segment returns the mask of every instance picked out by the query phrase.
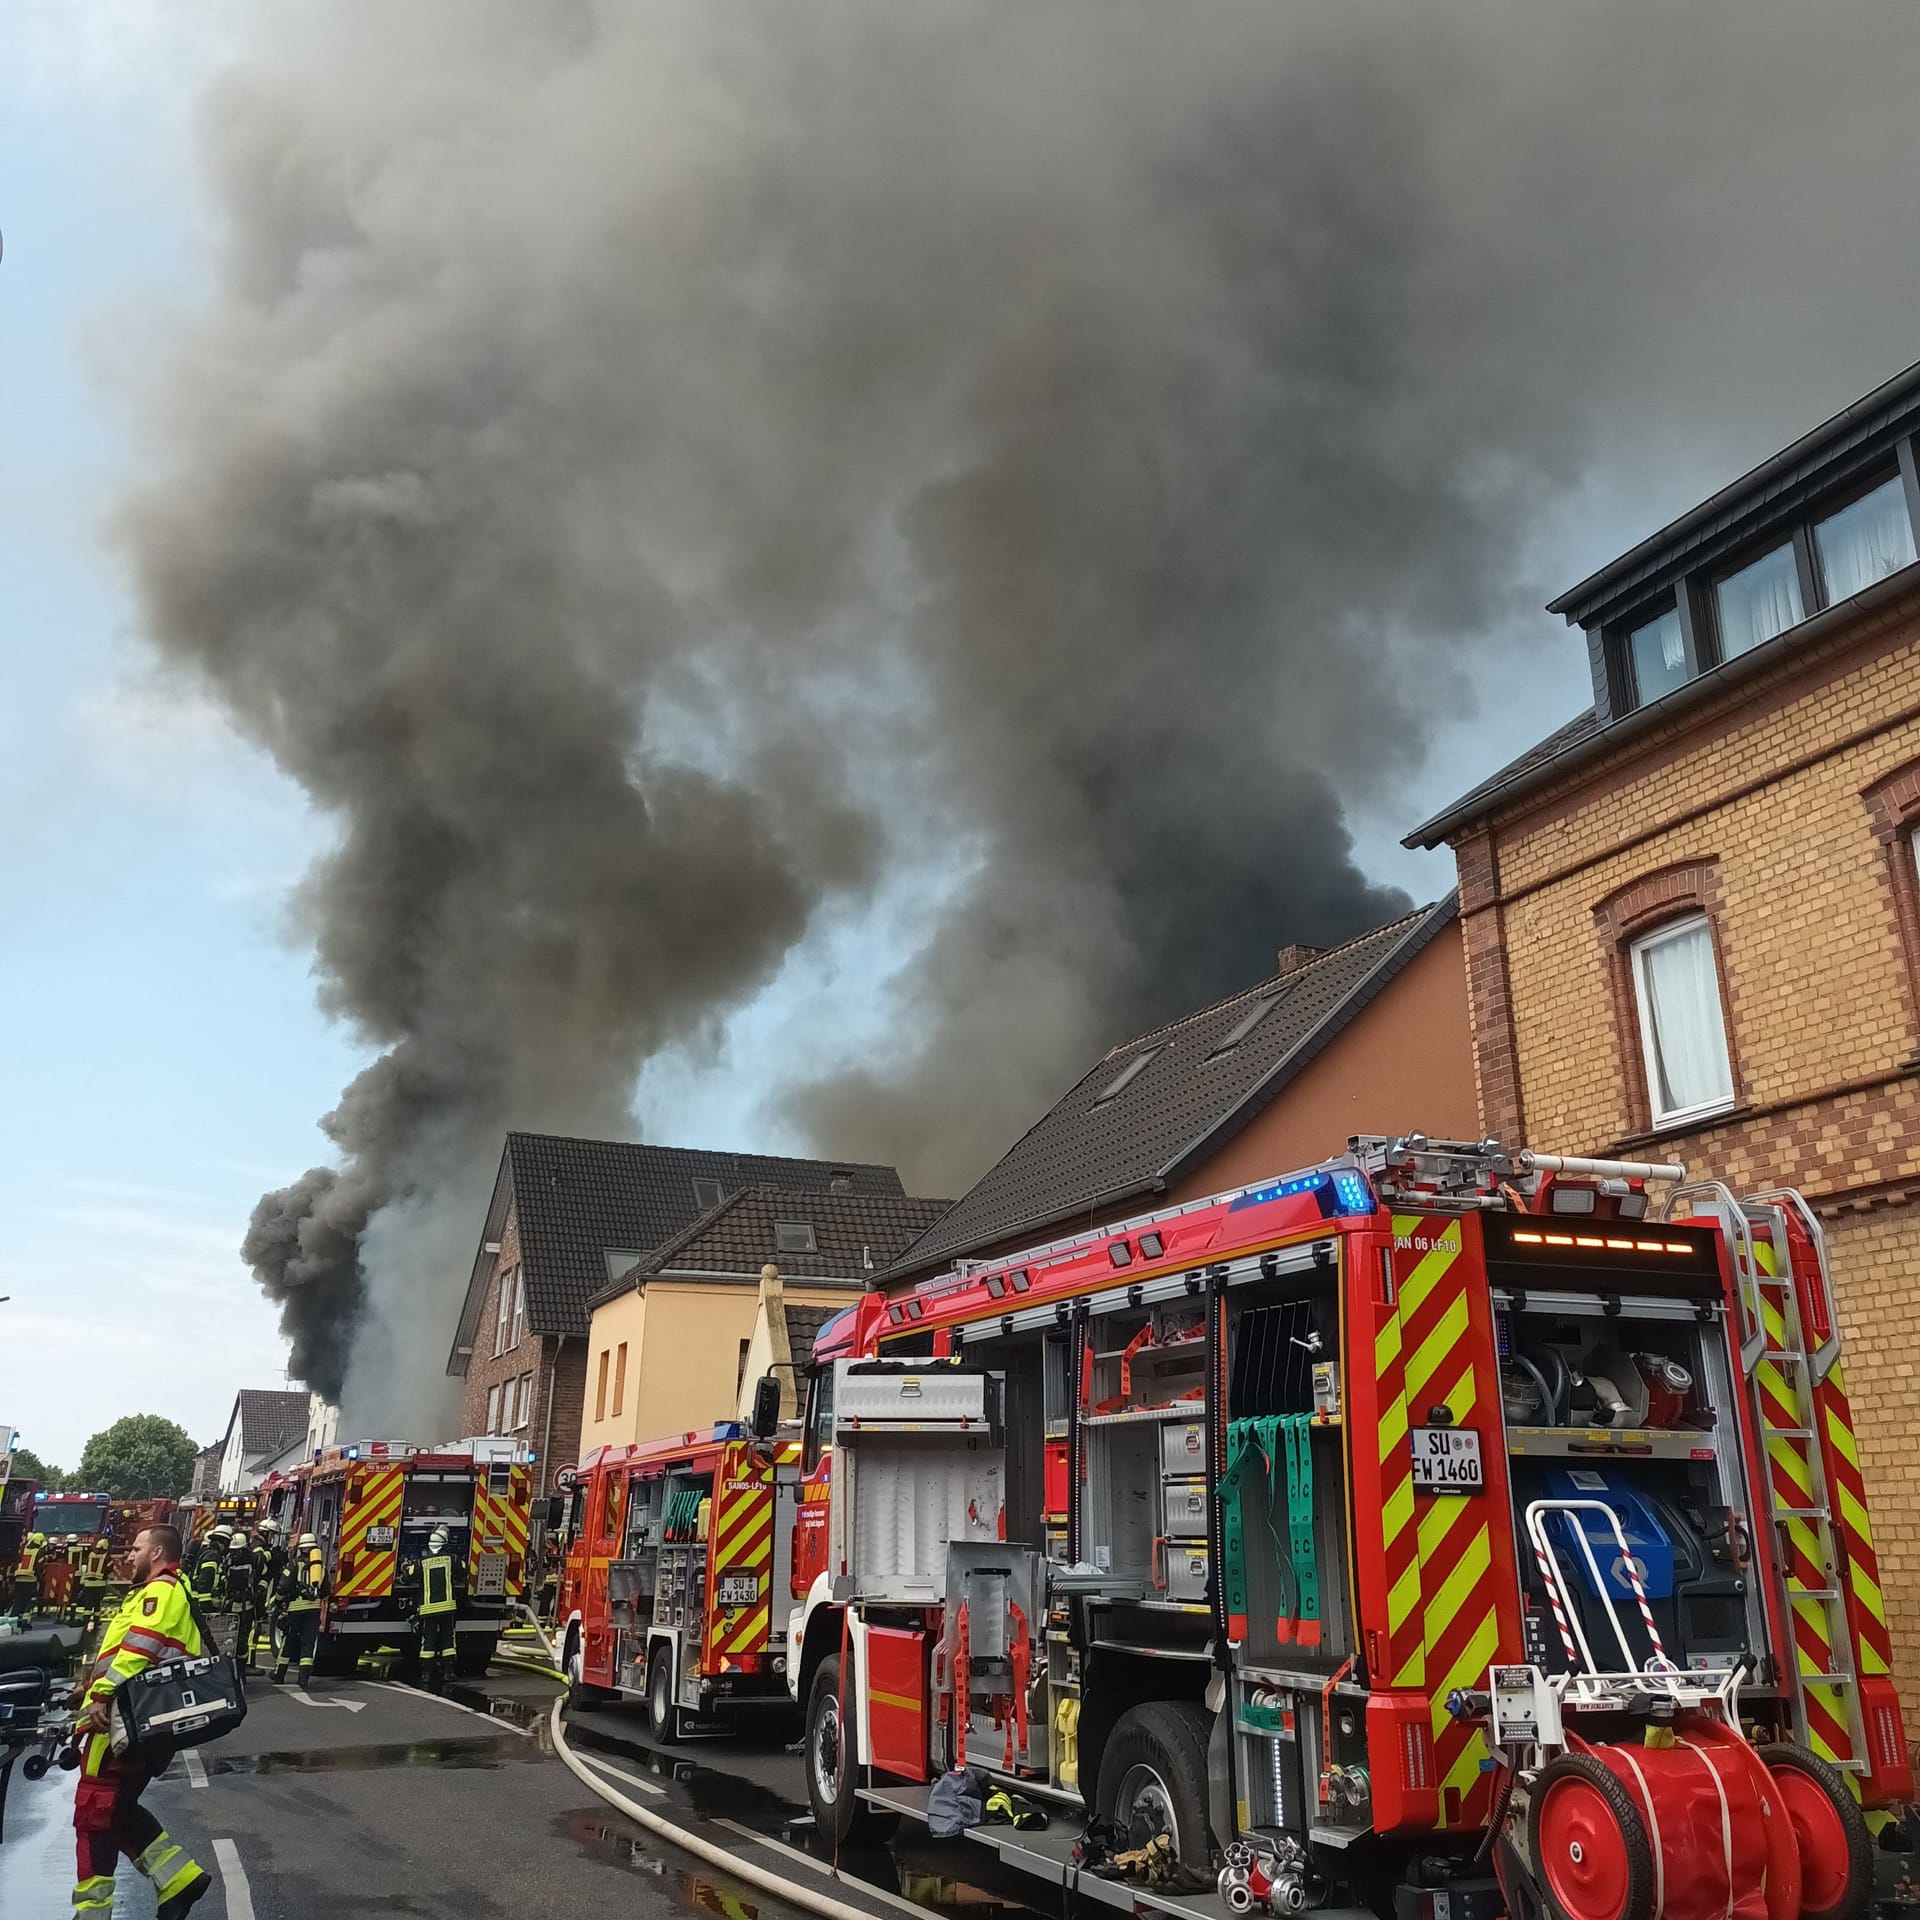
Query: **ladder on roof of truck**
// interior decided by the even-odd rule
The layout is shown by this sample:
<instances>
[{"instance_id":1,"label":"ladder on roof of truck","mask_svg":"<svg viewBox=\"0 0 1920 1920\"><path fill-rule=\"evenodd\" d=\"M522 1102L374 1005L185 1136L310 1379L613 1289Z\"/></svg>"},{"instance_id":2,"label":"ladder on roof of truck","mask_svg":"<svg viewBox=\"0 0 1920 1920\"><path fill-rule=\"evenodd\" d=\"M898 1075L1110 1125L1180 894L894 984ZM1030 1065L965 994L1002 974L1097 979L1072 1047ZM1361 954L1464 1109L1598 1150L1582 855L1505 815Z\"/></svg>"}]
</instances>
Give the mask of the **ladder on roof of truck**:
<instances>
[{"instance_id":1,"label":"ladder on roof of truck","mask_svg":"<svg viewBox=\"0 0 1920 1920\"><path fill-rule=\"evenodd\" d=\"M1732 1256L1739 1299L1741 1362L1762 1443L1763 1499L1775 1531L1778 1592L1791 1645L1790 1701L1798 1740L1837 1767L1856 1773L1868 1770L1865 1730L1846 1591L1851 1568L1836 1530L1819 1392L1838 1358L1841 1342L1822 1230L1802 1195L1791 1189L1768 1189L1738 1200L1724 1184L1709 1181L1677 1187L1666 1196L1662 1216L1671 1220L1679 1208L1720 1221ZM1825 1338L1811 1346L1801 1306L1801 1279L1813 1286L1827 1325ZM1795 1261L1794 1227L1798 1226L1804 1258Z\"/></svg>"}]
</instances>

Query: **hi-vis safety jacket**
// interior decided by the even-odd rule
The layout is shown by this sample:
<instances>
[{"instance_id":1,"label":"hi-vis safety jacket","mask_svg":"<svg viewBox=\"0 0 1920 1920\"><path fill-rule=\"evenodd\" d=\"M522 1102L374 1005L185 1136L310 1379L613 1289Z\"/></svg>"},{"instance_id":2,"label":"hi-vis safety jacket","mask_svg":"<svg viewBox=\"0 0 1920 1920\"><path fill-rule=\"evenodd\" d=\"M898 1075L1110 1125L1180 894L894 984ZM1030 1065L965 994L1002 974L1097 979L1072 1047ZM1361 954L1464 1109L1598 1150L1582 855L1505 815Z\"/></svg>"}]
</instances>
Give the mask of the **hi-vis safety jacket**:
<instances>
[{"instance_id":1,"label":"hi-vis safety jacket","mask_svg":"<svg viewBox=\"0 0 1920 1920\"><path fill-rule=\"evenodd\" d=\"M90 1546L82 1563L80 1575L81 1583L88 1586L104 1586L109 1582L111 1549L109 1542L104 1539L98 1539Z\"/></svg>"},{"instance_id":2,"label":"hi-vis safety jacket","mask_svg":"<svg viewBox=\"0 0 1920 1920\"><path fill-rule=\"evenodd\" d=\"M23 1581L32 1580L36 1577L39 1558L44 1541L39 1534L29 1534L19 1552L14 1571L14 1578Z\"/></svg>"},{"instance_id":3,"label":"hi-vis safety jacket","mask_svg":"<svg viewBox=\"0 0 1920 1920\"><path fill-rule=\"evenodd\" d=\"M201 1635L176 1568L131 1591L106 1628L86 1692L87 1701L99 1700L155 1662L195 1656L203 1650Z\"/></svg>"},{"instance_id":4,"label":"hi-vis safety jacket","mask_svg":"<svg viewBox=\"0 0 1920 1920\"><path fill-rule=\"evenodd\" d=\"M322 1551L318 1547L303 1551L295 1549L284 1574L281 1588L283 1609L288 1612L318 1610L326 1596L328 1576Z\"/></svg>"},{"instance_id":5,"label":"hi-vis safety jacket","mask_svg":"<svg viewBox=\"0 0 1920 1920\"><path fill-rule=\"evenodd\" d=\"M453 1612L456 1608L454 1561L449 1554L423 1556L419 1564L421 1587L421 1596L417 1609L419 1615L426 1616Z\"/></svg>"}]
</instances>

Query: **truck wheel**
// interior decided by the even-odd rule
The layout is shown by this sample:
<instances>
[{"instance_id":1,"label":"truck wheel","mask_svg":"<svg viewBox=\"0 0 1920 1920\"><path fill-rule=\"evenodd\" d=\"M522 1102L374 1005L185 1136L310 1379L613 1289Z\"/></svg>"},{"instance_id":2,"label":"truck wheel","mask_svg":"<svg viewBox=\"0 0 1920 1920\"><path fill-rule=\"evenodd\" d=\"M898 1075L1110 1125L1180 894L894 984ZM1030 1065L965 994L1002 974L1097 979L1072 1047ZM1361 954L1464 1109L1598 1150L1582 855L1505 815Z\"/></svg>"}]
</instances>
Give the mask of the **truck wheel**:
<instances>
[{"instance_id":1,"label":"truck wheel","mask_svg":"<svg viewBox=\"0 0 1920 1920\"><path fill-rule=\"evenodd\" d=\"M604 1705L614 1696L584 1681L582 1644L578 1634L569 1634L563 1664L568 1676L566 1702L569 1711L589 1710Z\"/></svg>"},{"instance_id":2,"label":"truck wheel","mask_svg":"<svg viewBox=\"0 0 1920 1920\"><path fill-rule=\"evenodd\" d=\"M1811 1753L1787 1743L1771 1743L1757 1749L1784 1803L1802 1864L1801 1920L1862 1920L1875 1885L1874 1845L1861 1811L1837 1769Z\"/></svg>"},{"instance_id":3,"label":"truck wheel","mask_svg":"<svg viewBox=\"0 0 1920 1920\"><path fill-rule=\"evenodd\" d=\"M858 1798L858 1765L852 1761L840 1718L840 1663L837 1654L820 1662L808 1696L804 1744L808 1796L818 1834L833 1847L846 1843L878 1845L893 1837L901 1816L872 1809Z\"/></svg>"},{"instance_id":4,"label":"truck wheel","mask_svg":"<svg viewBox=\"0 0 1920 1920\"><path fill-rule=\"evenodd\" d=\"M1211 1850L1206 1809L1208 1717L1199 1705L1185 1701L1154 1701L1130 1708L1114 1725L1101 1756L1094 1801L1098 1815L1122 1824L1133 1846L1143 1846L1163 1832L1169 1835L1181 1865L1205 1873Z\"/></svg>"},{"instance_id":5,"label":"truck wheel","mask_svg":"<svg viewBox=\"0 0 1920 1920\"><path fill-rule=\"evenodd\" d=\"M649 1728L655 1740L663 1744L671 1744L677 1740L679 1731L679 1713L673 1697L673 1654L671 1648L663 1645L655 1651L649 1663L647 1685L647 1707Z\"/></svg>"},{"instance_id":6,"label":"truck wheel","mask_svg":"<svg viewBox=\"0 0 1920 1920\"><path fill-rule=\"evenodd\" d=\"M1601 1761L1588 1754L1566 1753L1550 1761L1533 1779L1528 1820L1528 1841L1541 1894L1553 1920L1652 1920L1655 1892L1654 1864L1646 1827L1623 1783Z\"/></svg>"}]
</instances>

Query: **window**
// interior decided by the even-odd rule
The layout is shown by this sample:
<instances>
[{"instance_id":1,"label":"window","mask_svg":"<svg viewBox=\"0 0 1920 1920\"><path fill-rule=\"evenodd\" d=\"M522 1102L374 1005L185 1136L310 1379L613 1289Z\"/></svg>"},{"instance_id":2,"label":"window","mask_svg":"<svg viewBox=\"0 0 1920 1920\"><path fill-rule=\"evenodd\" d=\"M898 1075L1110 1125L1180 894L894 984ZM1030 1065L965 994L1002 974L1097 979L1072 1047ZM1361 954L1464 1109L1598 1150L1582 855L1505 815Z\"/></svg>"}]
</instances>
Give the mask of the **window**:
<instances>
[{"instance_id":1,"label":"window","mask_svg":"<svg viewBox=\"0 0 1920 1920\"><path fill-rule=\"evenodd\" d=\"M775 1221L775 1240L777 1252L811 1254L818 1250L813 1226L809 1223Z\"/></svg>"},{"instance_id":2,"label":"window","mask_svg":"<svg viewBox=\"0 0 1920 1920\"><path fill-rule=\"evenodd\" d=\"M531 1419L533 1398L533 1373L529 1371L522 1374L519 1378L516 1417L514 1423L516 1428L525 1428Z\"/></svg>"},{"instance_id":3,"label":"window","mask_svg":"<svg viewBox=\"0 0 1920 1920\"><path fill-rule=\"evenodd\" d=\"M619 1417L623 1409L625 1380L627 1368L628 1343L622 1341L617 1348L612 1401L612 1414Z\"/></svg>"},{"instance_id":4,"label":"window","mask_svg":"<svg viewBox=\"0 0 1920 1920\"><path fill-rule=\"evenodd\" d=\"M1678 609L1672 608L1629 631L1626 640L1637 704L1647 705L1684 683L1687 677L1684 640Z\"/></svg>"},{"instance_id":5,"label":"window","mask_svg":"<svg viewBox=\"0 0 1920 1920\"><path fill-rule=\"evenodd\" d=\"M1814 532L1828 604L1845 600L1916 559L1914 540L1901 480L1898 475L1816 524Z\"/></svg>"},{"instance_id":6,"label":"window","mask_svg":"<svg viewBox=\"0 0 1920 1920\"><path fill-rule=\"evenodd\" d=\"M1790 540L1719 581L1716 591L1722 658L1733 659L1799 623L1805 616L1795 552Z\"/></svg>"},{"instance_id":7,"label":"window","mask_svg":"<svg viewBox=\"0 0 1920 1920\"><path fill-rule=\"evenodd\" d=\"M692 1184L696 1208L704 1213L718 1206L725 1196L721 1180L708 1178L694 1178Z\"/></svg>"},{"instance_id":8,"label":"window","mask_svg":"<svg viewBox=\"0 0 1920 1920\"><path fill-rule=\"evenodd\" d=\"M499 1277L494 1352L497 1356L507 1349L513 1291L517 1274L516 1270L502 1272Z\"/></svg>"},{"instance_id":9,"label":"window","mask_svg":"<svg viewBox=\"0 0 1920 1920\"><path fill-rule=\"evenodd\" d=\"M1267 1016L1283 996L1277 992L1255 1000L1241 1018L1215 1048L1209 1057L1217 1057L1230 1051L1243 1041Z\"/></svg>"},{"instance_id":10,"label":"window","mask_svg":"<svg viewBox=\"0 0 1920 1920\"><path fill-rule=\"evenodd\" d=\"M813 1374L811 1379L803 1445L802 1472L809 1475L817 1468L824 1453L831 1444L835 1382L835 1371L832 1362L824 1362Z\"/></svg>"},{"instance_id":11,"label":"window","mask_svg":"<svg viewBox=\"0 0 1920 1920\"><path fill-rule=\"evenodd\" d=\"M742 1338L739 1342L738 1362L736 1380L736 1394L738 1394L744 1383L751 1345L751 1338Z\"/></svg>"},{"instance_id":12,"label":"window","mask_svg":"<svg viewBox=\"0 0 1920 1920\"><path fill-rule=\"evenodd\" d=\"M1733 1082L1710 926L1703 914L1664 927L1632 943L1631 962L1652 1118L1656 1126L1710 1112L1732 1103Z\"/></svg>"},{"instance_id":13,"label":"window","mask_svg":"<svg viewBox=\"0 0 1920 1920\"><path fill-rule=\"evenodd\" d=\"M513 1277L514 1306L510 1334L510 1346L517 1348L524 1336L526 1327L526 1306L523 1268L516 1267Z\"/></svg>"},{"instance_id":14,"label":"window","mask_svg":"<svg viewBox=\"0 0 1920 1920\"><path fill-rule=\"evenodd\" d=\"M1093 1103L1096 1107L1112 1100L1141 1074L1162 1049L1155 1046L1135 1056L1100 1092Z\"/></svg>"},{"instance_id":15,"label":"window","mask_svg":"<svg viewBox=\"0 0 1920 1920\"><path fill-rule=\"evenodd\" d=\"M501 1388L497 1385L489 1389L486 1420L486 1432L492 1434L500 1431L500 1410Z\"/></svg>"},{"instance_id":16,"label":"window","mask_svg":"<svg viewBox=\"0 0 1920 1920\"><path fill-rule=\"evenodd\" d=\"M609 1368L611 1356L610 1349L603 1349L598 1361L595 1413L594 1417L596 1422L604 1420L606 1416Z\"/></svg>"}]
</instances>

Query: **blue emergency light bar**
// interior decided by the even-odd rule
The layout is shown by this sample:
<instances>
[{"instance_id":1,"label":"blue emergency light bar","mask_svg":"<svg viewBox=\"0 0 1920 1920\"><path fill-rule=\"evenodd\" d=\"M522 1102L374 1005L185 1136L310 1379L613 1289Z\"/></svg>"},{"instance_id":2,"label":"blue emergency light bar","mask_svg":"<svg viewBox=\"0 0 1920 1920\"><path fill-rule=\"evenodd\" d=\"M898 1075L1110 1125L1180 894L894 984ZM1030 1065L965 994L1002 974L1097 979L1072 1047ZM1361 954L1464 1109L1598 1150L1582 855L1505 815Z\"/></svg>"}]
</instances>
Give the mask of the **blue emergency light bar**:
<instances>
[{"instance_id":1,"label":"blue emergency light bar","mask_svg":"<svg viewBox=\"0 0 1920 1920\"><path fill-rule=\"evenodd\" d=\"M1355 1168L1320 1169L1264 1186L1249 1189L1232 1202L1232 1212L1311 1192L1323 1193L1323 1212L1329 1217L1356 1217L1374 1213L1377 1203L1365 1174Z\"/></svg>"}]
</instances>

